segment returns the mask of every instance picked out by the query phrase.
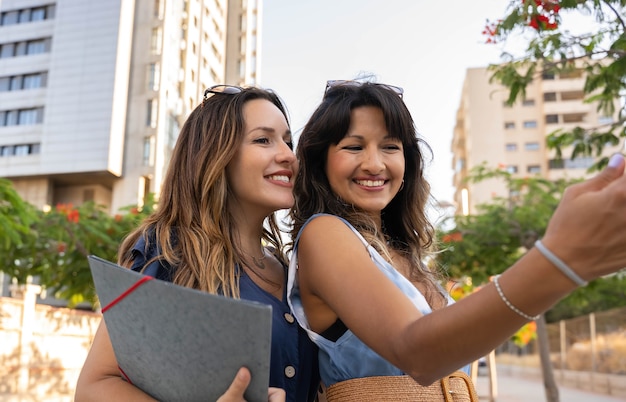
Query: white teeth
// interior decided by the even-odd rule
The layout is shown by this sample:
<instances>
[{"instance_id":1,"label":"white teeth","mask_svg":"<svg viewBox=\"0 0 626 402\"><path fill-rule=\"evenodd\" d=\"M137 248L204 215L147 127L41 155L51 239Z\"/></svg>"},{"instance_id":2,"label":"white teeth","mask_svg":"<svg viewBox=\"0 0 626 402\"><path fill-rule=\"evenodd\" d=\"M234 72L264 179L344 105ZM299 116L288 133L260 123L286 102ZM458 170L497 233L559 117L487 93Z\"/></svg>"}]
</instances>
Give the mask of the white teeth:
<instances>
[{"instance_id":1,"label":"white teeth","mask_svg":"<svg viewBox=\"0 0 626 402\"><path fill-rule=\"evenodd\" d=\"M272 175L274 176L269 176L270 181L271 180L280 181L287 183L289 182L289 177L285 175Z\"/></svg>"},{"instance_id":2,"label":"white teeth","mask_svg":"<svg viewBox=\"0 0 626 402\"><path fill-rule=\"evenodd\" d=\"M381 186L383 185L385 181L383 180L356 180L355 182L360 185L368 187L376 187Z\"/></svg>"}]
</instances>

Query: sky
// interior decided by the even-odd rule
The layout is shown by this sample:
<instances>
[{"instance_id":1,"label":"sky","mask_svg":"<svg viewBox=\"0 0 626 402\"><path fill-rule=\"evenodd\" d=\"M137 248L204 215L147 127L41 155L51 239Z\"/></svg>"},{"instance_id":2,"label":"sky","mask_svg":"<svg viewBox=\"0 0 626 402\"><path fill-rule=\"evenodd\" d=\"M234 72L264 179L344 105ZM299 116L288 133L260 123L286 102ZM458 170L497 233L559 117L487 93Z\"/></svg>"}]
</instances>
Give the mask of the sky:
<instances>
[{"instance_id":1,"label":"sky","mask_svg":"<svg viewBox=\"0 0 626 402\"><path fill-rule=\"evenodd\" d=\"M453 201L451 141L464 78L468 68L483 67L500 61L501 48L485 44L485 39L481 34L487 19L494 20L505 15L509 0L450 0L446 1L398 0L263 0L262 21L261 78L258 85L275 90L285 102L290 113L292 131L296 141L302 128L322 97L327 79L353 79L359 75L370 74L375 77L375 81L404 87L404 100L412 115L418 131L434 151L426 171L435 201Z\"/></svg>"}]
</instances>

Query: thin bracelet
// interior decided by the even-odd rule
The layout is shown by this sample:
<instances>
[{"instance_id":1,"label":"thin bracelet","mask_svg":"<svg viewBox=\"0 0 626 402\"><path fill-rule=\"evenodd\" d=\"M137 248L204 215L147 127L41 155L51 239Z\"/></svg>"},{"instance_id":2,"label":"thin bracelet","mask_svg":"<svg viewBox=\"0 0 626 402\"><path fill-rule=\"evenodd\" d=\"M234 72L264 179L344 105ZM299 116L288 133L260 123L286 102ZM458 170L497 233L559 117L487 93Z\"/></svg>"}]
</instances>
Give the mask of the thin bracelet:
<instances>
[{"instance_id":1,"label":"thin bracelet","mask_svg":"<svg viewBox=\"0 0 626 402\"><path fill-rule=\"evenodd\" d=\"M532 316L522 311L516 307L507 299L502 290L498 281L500 274L493 277L493 282L498 293L503 302L514 312L529 321L534 321L538 320L541 316L541 314L535 315L537 316Z\"/></svg>"},{"instance_id":2,"label":"thin bracelet","mask_svg":"<svg viewBox=\"0 0 626 402\"><path fill-rule=\"evenodd\" d=\"M580 286L584 286L588 283L585 281L578 275L567 265L547 248L540 240L535 241L535 247L540 251L543 256L556 266L559 270L577 285Z\"/></svg>"}]
</instances>

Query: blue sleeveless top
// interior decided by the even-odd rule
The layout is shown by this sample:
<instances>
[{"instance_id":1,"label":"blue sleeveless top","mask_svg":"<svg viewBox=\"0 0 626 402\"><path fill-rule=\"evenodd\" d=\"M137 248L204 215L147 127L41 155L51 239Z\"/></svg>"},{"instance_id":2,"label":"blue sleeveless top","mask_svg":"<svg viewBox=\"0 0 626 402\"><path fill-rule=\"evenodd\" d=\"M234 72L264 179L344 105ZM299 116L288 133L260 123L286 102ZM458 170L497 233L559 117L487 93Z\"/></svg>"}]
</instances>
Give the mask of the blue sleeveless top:
<instances>
[{"instance_id":1,"label":"blue sleeveless top","mask_svg":"<svg viewBox=\"0 0 626 402\"><path fill-rule=\"evenodd\" d=\"M310 338L319 348L319 362L321 378L326 386L349 379L373 376L383 376L404 375L403 371L387 361L365 344L348 329L345 333L334 342L311 330L303 309L296 272L298 268L297 246L302 231L307 224L317 217L325 214L315 214L306 221L295 240L289 268L287 290L289 304L300 325L306 330ZM409 298L422 314L427 314L433 311L420 291L381 256L348 221L340 217L335 216L346 224L362 242L367 249L372 260L381 271ZM453 303L453 299L448 296L448 304ZM469 365L464 370L468 373Z\"/></svg>"},{"instance_id":2,"label":"blue sleeveless top","mask_svg":"<svg viewBox=\"0 0 626 402\"><path fill-rule=\"evenodd\" d=\"M258 286L243 270L238 270L241 274L239 282L241 299L261 302L272 306L272 329L270 375L270 387L284 388L289 402L313 401L316 396L319 385L319 378L317 354L317 348L309 339L304 331L297 324L286 301L286 286L284 289L282 301L278 299ZM148 247L145 240L142 236L132 248L133 259L132 270L163 280L171 282L173 270L168 264L157 260L145 267L145 263L160 253L153 242Z\"/></svg>"}]
</instances>

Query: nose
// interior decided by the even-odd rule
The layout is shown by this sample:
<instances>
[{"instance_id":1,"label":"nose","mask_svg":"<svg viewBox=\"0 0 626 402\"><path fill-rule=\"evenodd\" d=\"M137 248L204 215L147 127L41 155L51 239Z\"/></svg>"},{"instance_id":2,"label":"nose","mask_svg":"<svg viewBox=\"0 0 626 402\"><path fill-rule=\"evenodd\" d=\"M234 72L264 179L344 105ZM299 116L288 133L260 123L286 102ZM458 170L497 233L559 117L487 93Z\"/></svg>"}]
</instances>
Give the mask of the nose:
<instances>
[{"instance_id":1,"label":"nose","mask_svg":"<svg viewBox=\"0 0 626 402\"><path fill-rule=\"evenodd\" d=\"M385 166L382 156L380 152L377 148L371 147L372 148L367 148L363 154L363 159L361 163L361 168L365 171L372 174L377 174L384 170Z\"/></svg>"},{"instance_id":2,"label":"nose","mask_svg":"<svg viewBox=\"0 0 626 402\"><path fill-rule=\"evenodd\" d=\"M279 163L286 163L291 164L295 162L296 158L295 154L288 144L284 142L280 142L278 153L277 152L276 158Z\"/></svg>"}]
</instances>

